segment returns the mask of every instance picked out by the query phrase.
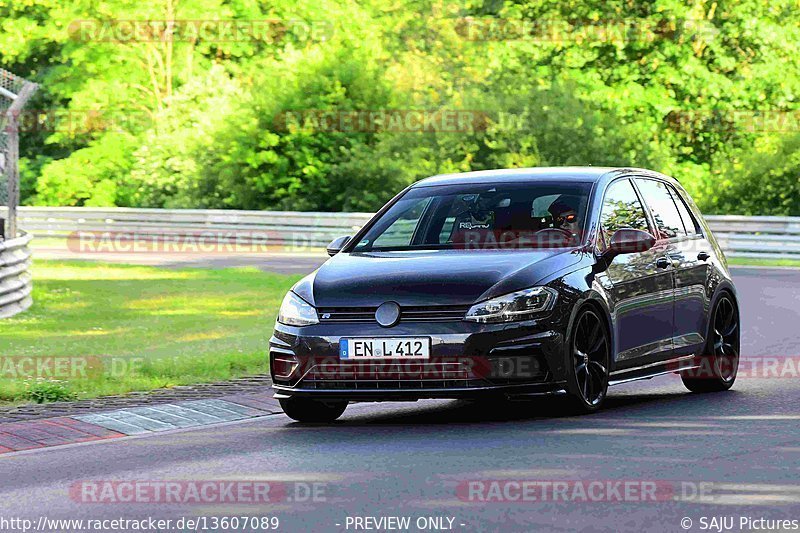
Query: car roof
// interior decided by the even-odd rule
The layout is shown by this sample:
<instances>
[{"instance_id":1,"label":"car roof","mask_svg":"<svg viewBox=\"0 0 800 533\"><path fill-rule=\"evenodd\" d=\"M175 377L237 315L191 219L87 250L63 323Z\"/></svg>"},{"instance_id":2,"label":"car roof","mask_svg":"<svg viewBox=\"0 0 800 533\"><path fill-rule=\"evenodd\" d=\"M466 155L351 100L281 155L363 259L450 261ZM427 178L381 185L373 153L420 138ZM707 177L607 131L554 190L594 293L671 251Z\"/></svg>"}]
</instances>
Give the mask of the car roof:
<instances>
[{"instance_id":1,"label":"car roof","mask_svg":"<svg viewBox=\"0 0 800 533\"><path fill-rule=\"evenodd\" d=\"M655 172L643 169L623 167L593 167L544 167L509 169L490 170L436 175L416 182L412 187L419 187L473 183L523 182L546 181L597 182L606 177L614 177L618 175L636 174L643 175L661 175Z\"/></svg>"}]
</instances>

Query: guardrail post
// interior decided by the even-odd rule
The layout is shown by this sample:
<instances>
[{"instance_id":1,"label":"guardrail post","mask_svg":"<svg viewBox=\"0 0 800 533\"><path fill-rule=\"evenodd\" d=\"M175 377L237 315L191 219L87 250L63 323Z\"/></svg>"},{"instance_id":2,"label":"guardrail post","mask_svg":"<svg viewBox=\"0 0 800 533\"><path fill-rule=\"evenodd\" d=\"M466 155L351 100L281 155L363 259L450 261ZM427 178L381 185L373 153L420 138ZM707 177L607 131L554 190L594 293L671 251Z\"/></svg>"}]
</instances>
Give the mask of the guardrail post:
<instances>
[{"instance_id":1,"label":"guardrail post","mask_svg":"<svg viewBox=\"0 0 800 533\"><path fill-rule=\"evenodd\" d=\"M9 110L8 124L7 129L9 130L6 169L7 198L8 212L6 234L12 239L18 234L17 222L17 206L19 202L19 181L18 158L19 154L18 117Z\"/></svg>"},{"instance_id":2,"label":"guardrail post","mask_svg":"<svg viewBox=\"0 0 800 533\"><path fill-rule=\"evenodd\" d=\"M5 111L5 123L6 145L2 160L3 166L2 170L6 178L8 215L7 216L7 227L5 233L9 239L14 239L18 234L16 210L19 203L19 170L18 166L19 150L19 134L20 114L25 105L38 88L38 85L18 77L7 71L0 69L0 87L4 88L0 96L0 110ZM0 142L0 151L4 148Z\"/></svg>"},{"instance_id":3,"label":"guardrail post","mask_svg":"<svg viewBox=\"0 0 800 533\"><path fill-rule=\"evenodd\" d=\"M31 235L22 232L17 238L0 241L0 318L10 317L29 308L32 303L32 279L29 270L31 263L31 253L28 245L31 240Z\"/></svg>"}]
</instances>

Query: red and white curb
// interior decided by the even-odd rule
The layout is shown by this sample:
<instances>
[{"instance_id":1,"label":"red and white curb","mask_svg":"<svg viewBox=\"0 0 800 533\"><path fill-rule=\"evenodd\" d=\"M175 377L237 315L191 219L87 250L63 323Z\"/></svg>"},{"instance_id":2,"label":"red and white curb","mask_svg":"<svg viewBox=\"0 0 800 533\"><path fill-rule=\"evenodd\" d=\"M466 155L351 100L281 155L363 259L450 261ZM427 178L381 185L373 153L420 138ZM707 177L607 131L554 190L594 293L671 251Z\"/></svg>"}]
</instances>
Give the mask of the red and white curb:
<instances>
[{"instance_id":1,"label":"red and white curb","mask_svg":"<svg viewBox=\"0 0 800 533\"><path fill-rule=\"evenodd\" d=\"M196 400L119 409L106 412L0 424L0 454L85 442L111 439L163 431L209 425L271 415L282 412L277 402L269 393L257 394L245 394L217 399Z\"/></svg>"}]
</instances>

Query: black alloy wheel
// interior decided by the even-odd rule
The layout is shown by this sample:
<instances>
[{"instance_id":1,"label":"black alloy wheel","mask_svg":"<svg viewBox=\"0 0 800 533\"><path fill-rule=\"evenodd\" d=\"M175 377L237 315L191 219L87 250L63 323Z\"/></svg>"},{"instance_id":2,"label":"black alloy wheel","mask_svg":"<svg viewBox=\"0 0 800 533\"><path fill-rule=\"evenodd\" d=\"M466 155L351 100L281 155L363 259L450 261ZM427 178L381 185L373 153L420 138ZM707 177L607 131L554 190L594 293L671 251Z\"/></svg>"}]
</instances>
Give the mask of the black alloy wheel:
<instances>
[{"instance_id":1,"label":"black alloy wheel","mask_svg":"<svg viewBox=\"0 0 800 533\"><path fill-rule=\"evenodd\" d=\"M738 369L740 349L740 337L739 316L737 308L732 299L729 295L725 294L718 299L712 314L705 354L700 359L700 368L686 371L681 374L684 385L691 391L696 392L712 392L728 390L734 383Z\"/></svg>"},{"instance_id":2,"label":"black alloy wheel","mask_svg":"<svg viewBox=\"0 0 800 533\"><path fill-rule=\"evenodd\" d=\"M600 409L606 397L608 384L610 353L610 345L608 332L604 322L597 312L588 308L581 311L576 320L569 346L570 346L568 390L572 406L578 413L590 413Z\"/></svg>"}]
</instances>

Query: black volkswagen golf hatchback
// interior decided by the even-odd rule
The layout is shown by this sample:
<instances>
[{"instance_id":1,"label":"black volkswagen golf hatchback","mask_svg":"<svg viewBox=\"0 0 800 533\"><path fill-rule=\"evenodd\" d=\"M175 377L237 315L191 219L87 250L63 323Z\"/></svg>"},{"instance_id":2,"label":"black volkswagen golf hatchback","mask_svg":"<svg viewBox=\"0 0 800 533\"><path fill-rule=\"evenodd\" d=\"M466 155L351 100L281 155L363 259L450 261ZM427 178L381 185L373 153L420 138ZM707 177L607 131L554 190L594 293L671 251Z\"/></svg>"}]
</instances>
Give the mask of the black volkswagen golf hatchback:
<instances>
[{"instance_id":1,"label":"black volkswagen golf hatchback","mask_svg":"<svg viewBox=\"0 0 800 533\"><path fill-rule=\"evenodd\" d=\"M269 345L273 387L285 413L295 420L311 422L332 421L341 415L350 401L390 401L429 398L520 397L545 394L563 394L576 412L592 412L602 407L609 385L676 372L692 392L729 390L737 373L740 329L736 293L723 253L693 201L676 180L649 170L587 167L500 170L436 176L415 183L392 199L354 236L335 239L328 248L331 259L295 285L283 301Z\"/></svg>"}]
</instances>

